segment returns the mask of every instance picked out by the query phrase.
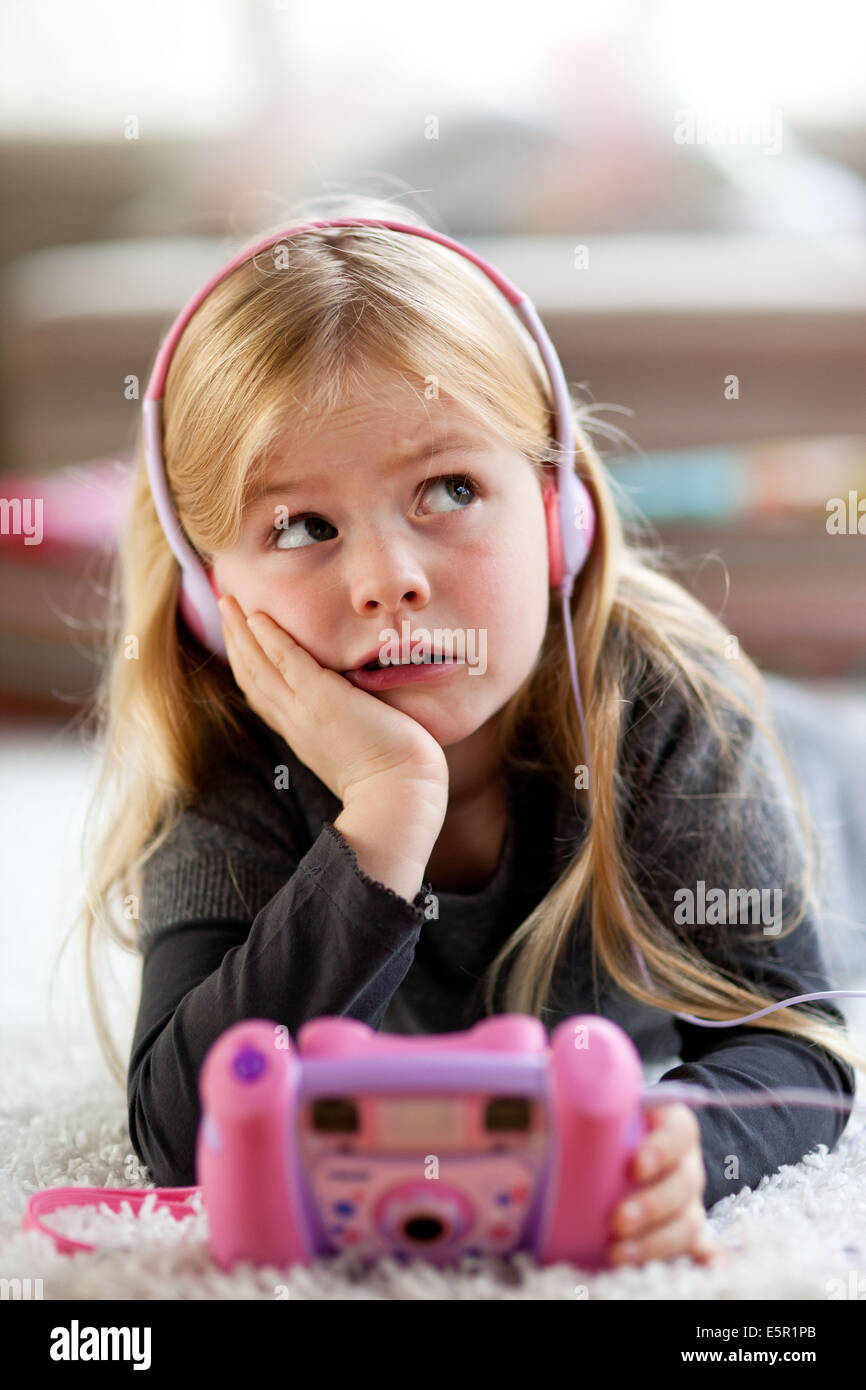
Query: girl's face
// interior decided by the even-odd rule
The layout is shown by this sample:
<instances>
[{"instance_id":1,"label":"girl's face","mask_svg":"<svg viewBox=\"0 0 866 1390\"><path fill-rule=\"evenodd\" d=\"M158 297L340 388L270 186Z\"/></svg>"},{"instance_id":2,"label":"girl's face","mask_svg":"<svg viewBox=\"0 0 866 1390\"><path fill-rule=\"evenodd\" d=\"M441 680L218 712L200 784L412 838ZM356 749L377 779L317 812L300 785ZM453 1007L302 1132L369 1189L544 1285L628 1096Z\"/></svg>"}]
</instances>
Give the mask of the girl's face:
<instances>
[{"instance_id":1,"label":"girl's face","mask_svg":"<svg viewBox=\"0 0 866 1390\"><path fill-rule=\"evenodd\" d=\"M450 398L424 401L400 377L379 376L375 389L329 417L323 427L292 436L271 455L260 495L247 505L236 545L213 556L213 578L219 591L233 595L246 615L260 609L282 627L323 666L343 673L358 666L393 634L402 643L407 622L410 644L423 641L447 652L447 630L466 663L430 681L395 686L374 696L414 717L444 748L469 738L495 715L522 684L536 662L547 625L549 597L547 539L540 482L528 461L500 437L493 437Z\"/></svg>"}]
</instances>

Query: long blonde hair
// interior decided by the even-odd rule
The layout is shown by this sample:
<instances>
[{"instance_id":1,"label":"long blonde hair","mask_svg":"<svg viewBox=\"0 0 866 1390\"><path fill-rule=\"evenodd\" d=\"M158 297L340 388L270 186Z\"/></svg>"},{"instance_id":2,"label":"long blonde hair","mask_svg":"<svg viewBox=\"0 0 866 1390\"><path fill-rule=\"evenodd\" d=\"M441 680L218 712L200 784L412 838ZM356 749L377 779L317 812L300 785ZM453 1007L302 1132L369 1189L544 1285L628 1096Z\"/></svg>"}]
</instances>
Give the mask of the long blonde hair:
<instances>
[{"instance_id":1,"label":"long blonde hair","mask_svg":"<svg viewBox=\"0 0 866 1390\"><path fill-rule=\"evenodd\" d=\"M167 375L164 403L164 453L172 496L186 534L203 560L233 544L268 450L299 413L334 410L364 384L365 364L385 364L418 386L431 381L509 440L538 471L550 457L553 418L549 382L537 348L497 289L465 258L434 242L377 226L309 230L290 239L277 269L272 248L240 266L212 291L184 329ZM504 962L514 955L502 1008L542 1016L557 961L579 909L588 908L594 957L618 986L647 1005L720 1020L754 1012L776 1000L711 962L669 928L640 893L623 852L623 807L629 788L621 758L623 711L640 684L675 688L718 734L720 755L732 761L740 748L722 717L730 710L765 732L789 778L806 851L799 910L785 936L803 920L812 890L814 846L802 797L776 737L760 672L743 653L736 663L743 695L718 674L728 631L661 568L664 553L617 513L612 483L589 437L590 407L572 402L576 466L597 508L596 542L569 601L589 740L585 749L574 703L562 632L562 598L554 591L540 660L501 713L502 759L515 759L525 727L537 731L541 754L523 764L562 777L581 765L592 768L592 813L583 843L559 879L499 952L482 983L488 1013ZM85 826L85 843L97 811L106 818L93 855L86 853L85 900L70 932L83 931L86 982L97 1037L110 1071L122 1085L126 1074L107 1024L95 954L97 942L135 952L142 866L168 835L201 786L205 768L243 728L245 702L228 669L197 645L176 618L180 572L155 511L139 437L137 474L110 584L109 659L92 703L103 761ZM369 217L429 225L408 205L352 193L296 205L273 230L310 218ZM866 1070L844 1029L800 1005L765 1016L758 1026L809 1040ZM635 961L634 945L643 953L653 980L648 986Z\"/></svg>"}]
</instances>

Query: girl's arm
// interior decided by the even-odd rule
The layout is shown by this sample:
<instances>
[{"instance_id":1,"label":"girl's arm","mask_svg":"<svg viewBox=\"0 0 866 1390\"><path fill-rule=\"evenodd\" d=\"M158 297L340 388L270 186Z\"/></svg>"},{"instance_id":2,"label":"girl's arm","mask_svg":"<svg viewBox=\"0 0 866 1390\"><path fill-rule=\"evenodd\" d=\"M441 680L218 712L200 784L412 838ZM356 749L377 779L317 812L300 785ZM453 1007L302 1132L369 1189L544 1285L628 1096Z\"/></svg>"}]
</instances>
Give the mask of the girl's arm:
<instances>
[{"instance_id":1,"label":"girl's arm","mask_svg":"<svg viewBox=\"0 0 866 1390\"><path fill-rule=\"evenodd\" d=\"M742 718L733 717L742 739L732 766L722 765L716 736L706 724L688 714L683 697L669 688L662 699L635 706L633 729L650 750L637 781L625 839L641 891L672 931L696 947L708 960L743 975L775 1000L831 989L812 908L790 935L781 936L799 905L795 884L805 853L783 773L769 741ZM845 1097L854 1094L854 1068L812 1043L756 1025L735 1025L728 1029L707 1028L674 1019L683 1063L660 1078L696 1083L717 1090L759 1090L769 1094L783 1086L807 1087ZM706 1173L705 1208L746 1185L753 1187L783 1164L796 1164L819 1143L831 1149L847 1125L848 1111L781 1105L743 1109L714 1107L697 1111ZM704 901L710 888L767 890L766 906L781 905L779 921L712 922L699 911L702 880ZM845 1019L830 1000L805 1005L838 1023ZM684 888L694 894L693 922L674 920L683 915ZM698 1006L685 1011L702 1015Z\"/></svg>"},{"instance_id":2,"label":"girl's arm","mask_svg":"<svg viewBox=\"0 0 866 1390\"><path fill-rule=\"evenodd\" d=\"M676 1019L683 1064L661 1078L690 1082L714 1089L771 1091L784 1087L804 1087L845 1097L854 1095L856 1075L852 1066L812 1043L751 1024L724 1029L707 1029ZM782 1105L737 1110L715 1107L696 1112L702 1133L707 1182L704 1200L707 1207L744 1185L752 1187L783 1164L796 1164L820 1143L832 1149L847 1125L847 1111ZM737 926L717 927L718 942L711 956L724 964L734 965L776 1000L831 989L821 953L814 917L810 912L790 935L765 946L748 945L738 938ZM820 1000L807 1005L837 1024L845 1019L832 1001Z\"/></svg>"},{"instance_id":3,"label":"girl's arm","mask_svg":"<svg viewBox=\"0 0 866 1390\"><path fill-rule=\"evenodd\" d=\"M322 788L320 803L308 789L303 798L274 787L274 766L281 756L280 745L266 737L257 749L245 751L228 773L215 769L212 786L144 867L141 950L143 963L140 1003L128 1070L128 1115L133 1147L159 1186L183 1186L195 1183L195 1146L199 1117L198 1074L207 1051L220 1034L243 1017L265 1017L285 1024L293 1035L307 1019L326 1014L353 1017L377 1027L411 965L423 922L424 886L412 902L364 872L352 846L334 825L340 803ZM313 776L293 758L289 780Z\"/></svg>"},{"instance_id":4,"label":"girl's arm","mask_svg":"<svg viewBox=\"0 0 866 1390\"><path fill-rule=\"evenodd\" d=\"M746 1186L755 1188L766 1175L774 1173L783 1165L795 1165L822 1143L831 1151L848 1123L846 1111L783 1105L752 1108L715 1107L697 1110L707 1180L704 1196L705 1208ZM742 1036L708 1047L702 1062L681 1065L666 1073L662 1080L676 1080L705 1086L710 1089L772 1092L782 1087L803 1087L844 1097L854 1095L854 1070L811 1044L775 1033L743 1028Z\"/></svg>"}]
</instances>

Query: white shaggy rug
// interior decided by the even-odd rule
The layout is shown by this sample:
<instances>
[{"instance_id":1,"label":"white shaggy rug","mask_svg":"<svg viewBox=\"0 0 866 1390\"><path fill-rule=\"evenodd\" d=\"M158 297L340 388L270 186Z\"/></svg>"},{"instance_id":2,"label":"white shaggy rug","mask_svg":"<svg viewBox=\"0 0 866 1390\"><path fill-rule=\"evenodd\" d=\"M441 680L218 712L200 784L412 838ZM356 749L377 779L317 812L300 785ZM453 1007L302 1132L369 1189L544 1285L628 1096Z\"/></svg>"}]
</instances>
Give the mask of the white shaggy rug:
<instances>
[{"instance_id":1,"label":"white shaggy rug","mask_svg":"<svg viewBox=\"0 0 866 1390\"><path fill-rule=\"evenodd\" d=\"M114 1214L84 1208L51 1214L45 1224L100 1248L94 1254L60 1255L49 1237L20 1228L27 1200L36 1190L56 1186L140 1187L127 1129L125 1093L109 1078L92 1036L80 963L67 953L49 1005L49 983L63 932L80 894L80 835L95 770L91 753L69 728L16 724L0 732L0 859L3 907L0 929L0 1156L0 1278L40 1279L45 1300L429 1299L784 1300L866 1297L866 1111L855 1111L832 1155L823 1148L717 1204L709 1219L727 1254L723 1263L705 1269L685 1257L597 1274L565 1265L540 1268L525 1254L511 1262L469 1261L457 1272L385 1259L359 1279L349 1257L281 1271L240 1267L226 1275L210 1261L204 1213L178 1223L167 1211ZM866 786L866 687L832 701L776 677L770 683L784 745L808 791L810 808L829 847L825 913L820 925L830 979L839 988L866 989ZM140 979L140 960L121 956L110 963L115 985L107 994L120 1053L127 1055ZM866 1049L866 1000L839 1000L855 1043ZM674 1058L645 1072L651 1083L678 1060ZM860 1099L866 1085L858 1072Z\"/></svg>"},{"instance_id":2,"label":"white shaggy rug","mask_svg":"<svg viewBox=\"0 0 866 1390\"><path fill-rule=\"evenodd\" d=\"M133 1157L127 1131L125 1097L106 1075L89 1042L36 1043L32 1035L14 1037L6 1033L0 1043L0 1275L41 1281L44 1300L277 1300L489 1300L493 1299L712 1300L825 1300L866 1296L866 1114L854 1111L838 1147L829 1155L823 1145L803 1160L716 1204L709 1219L726 1252L722 1263L707 1269L684 1257L596 1274L564 1264L542 1268L523 1253L510 1262L468 1259L460 1269L442 1272L417 1260L406 1266L388 1258L361 1276L347 1256L279 1270L240 1266L226 1275L210 1261L204 1212L178 1222L165 1210L115 1214L84 1208L57 1212L43 1218L47 1225L99 1247L95 1254L61 1255L47 1235L20 1229L27 1198L36 1190L57 1185L132 1187L127 1159ZM651 1082L671 1063L647 1073Z\"/></svg>"}]
</instances>

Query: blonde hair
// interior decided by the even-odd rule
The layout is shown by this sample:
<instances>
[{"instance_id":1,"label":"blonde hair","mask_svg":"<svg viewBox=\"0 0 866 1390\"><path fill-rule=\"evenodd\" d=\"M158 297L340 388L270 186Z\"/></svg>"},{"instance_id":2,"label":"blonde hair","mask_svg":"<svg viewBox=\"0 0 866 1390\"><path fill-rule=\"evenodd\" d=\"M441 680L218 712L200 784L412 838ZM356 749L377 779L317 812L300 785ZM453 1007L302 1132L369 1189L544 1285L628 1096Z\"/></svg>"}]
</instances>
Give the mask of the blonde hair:
<instances>
[{"instance_id":1,"label":"blonde hair","mask_svg":"<svg viewBox=\"0 0 866 1390\"><path fill-rule=\"evenodd\" d=\"M388 366L416 386L431 381L509 440L539 472L551 454L553 418L549 382L536 346L498 290L466 258L426 238L366 226L310 230L290 239L277 269L272 248L240 266L212 291L184 329L167 374L164 404L164 452L170 488L183 528L202 560L232 545L268 451L294 419L335 409L364 386L368 364ZM729 632L660 567L664 554L618 515L610 479L587 434L591 407L571 402L578 469L597 508L596 540L569 602L589 739L584 749L563 642L561 596L554 591L542 651L531 674L502 710L501 757L560 777L583 764L592 768L592 811L585 840L558 880L498 953L483 982L485 1011L490 1012L502 967L514 955L502 1008L541 1016L557 962L579 909L589 910L593 955L616 984L645 1005L721 1020L750 1013L777 1001L709 960L671 930L641 893L623 853L623 808L630 788L621 757L623 711L636 690L676 687L691 714L709 720L728 766L742 747L722 718L726 710L766 733L791 784L806 851L799 910L784 936L803 920L812 888L814 845L802 797L775 735L760 672L743 653L737 662L744 697L715 673ZM94 957L97 941L136 951L136 926L142 868L195 798L207 766L243 728L245 702L227 667L202 650L177 619L180 572L155 511L139 437L137 475L111 581L110 658L93 700L103 762L84 830L98 809L108 818L86 872L84 904L70 931L83 930L86 982L97 1037L109 1069L122 1085L125 1073L107 1024ZM757 1026L809 1040L866 1071L844 1028L797 1005L765 1016ZM309 218L372 217L428 225L411 207L352 193L295 206L272 230ZM537 730L539 756L520 758L521 734ZM643 953L654 983L647 985L635 961L634 945ZM139 659L126 659L133 633Z\"/></svg>"}]
</instances>

